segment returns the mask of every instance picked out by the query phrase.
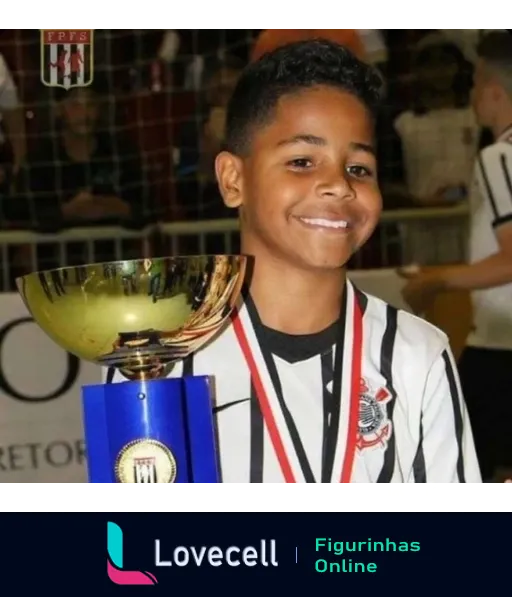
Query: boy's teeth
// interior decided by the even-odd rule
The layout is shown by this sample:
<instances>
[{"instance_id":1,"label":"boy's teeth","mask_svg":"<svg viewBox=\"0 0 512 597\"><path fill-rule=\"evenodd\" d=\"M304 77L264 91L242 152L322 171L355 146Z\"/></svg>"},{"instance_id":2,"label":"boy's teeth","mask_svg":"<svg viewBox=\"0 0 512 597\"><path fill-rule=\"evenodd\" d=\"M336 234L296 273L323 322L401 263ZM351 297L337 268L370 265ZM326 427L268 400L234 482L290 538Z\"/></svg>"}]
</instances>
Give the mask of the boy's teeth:
<instances>
[{"instance_id":1,"label":"boy's teeth","mask_svg":"<svg viewBox=\"0 0 512 597\"><path fill-rule=\"evenodd\" d=\"M344 220L329 220L321 218L300 218L306 223L312 225L325 227L332 228L347 228L348 222Z\"/></svg>"}]
</instances>

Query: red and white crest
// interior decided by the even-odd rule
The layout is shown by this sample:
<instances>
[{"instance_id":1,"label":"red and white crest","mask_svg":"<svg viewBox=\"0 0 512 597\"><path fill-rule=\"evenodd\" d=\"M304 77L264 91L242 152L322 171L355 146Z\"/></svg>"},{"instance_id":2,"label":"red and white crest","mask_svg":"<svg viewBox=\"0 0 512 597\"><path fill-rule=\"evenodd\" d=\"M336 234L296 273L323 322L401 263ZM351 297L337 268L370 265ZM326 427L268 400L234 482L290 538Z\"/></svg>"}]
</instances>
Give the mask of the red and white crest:
<instances>
[{"instance_id":1,"label":"red and white crest","mask_svg":"<svg viewBox=\"0 0 512 597\"><path fill-rule=\"evenodd\" d=\"M46 30L41 30L41 80L44 85L50 87L60 87L68 90L75 87L86 87L92 83L94 74L93 30Z\"/></svg>"},{"instance_id":2,"label":"red and white crest","mask_svg":"<svg viewBox=\"0 0 512 597\"><path fill-rule=\"evenodd\" d=\"M391 399L392 395L387 388L383 387L372 388L366 380L362 378L360 388L360 397L358 431L357 446L360 451L370 449L385 448L392 432L392 425L388 418L386 406Z\"/></svg>"}]
</instances>

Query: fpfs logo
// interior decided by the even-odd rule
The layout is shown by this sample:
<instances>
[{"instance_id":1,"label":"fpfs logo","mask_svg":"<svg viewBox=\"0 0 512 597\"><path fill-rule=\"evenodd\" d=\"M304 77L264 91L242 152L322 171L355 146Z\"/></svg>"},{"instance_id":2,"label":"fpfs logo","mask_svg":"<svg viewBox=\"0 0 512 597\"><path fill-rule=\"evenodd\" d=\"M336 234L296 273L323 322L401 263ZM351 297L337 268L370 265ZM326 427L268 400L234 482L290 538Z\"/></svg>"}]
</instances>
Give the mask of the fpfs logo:
<instances>
[{"instance_id":1,"label":"fpfs logo","mask_svg":"<svg viewBox=\"0 0 512 597\"><path fill-rule=\"evenodd\" d=\"M112 522L108 522L107 531L107 566L108 576L113 583L120 585L156 585L157 581L154 575L148 572L133 570L124 570L123 557L123 533L121 528L116 524Z\"/></svg>"}]
</instances>

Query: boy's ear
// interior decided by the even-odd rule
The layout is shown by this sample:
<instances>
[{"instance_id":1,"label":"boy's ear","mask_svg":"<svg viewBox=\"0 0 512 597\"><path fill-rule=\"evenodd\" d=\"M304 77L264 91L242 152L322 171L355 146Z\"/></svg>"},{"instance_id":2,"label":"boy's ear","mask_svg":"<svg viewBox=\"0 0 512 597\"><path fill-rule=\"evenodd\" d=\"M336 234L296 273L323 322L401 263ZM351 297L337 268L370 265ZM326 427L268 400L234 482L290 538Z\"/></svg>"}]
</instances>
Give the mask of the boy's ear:
<instances>
[{"instance_id":1,"label":"boy's ear","mask_svg":"<svg viewBox=\"0 0 512 597\"><path fill-rule=\"evenodd\" d=\"M215 162L215 172L220 191L226 206L230 208L237 208L241 206L243 202L243 164L241 159L233 154L222 150L216 157Z\"/></svg>"}]
</instances>

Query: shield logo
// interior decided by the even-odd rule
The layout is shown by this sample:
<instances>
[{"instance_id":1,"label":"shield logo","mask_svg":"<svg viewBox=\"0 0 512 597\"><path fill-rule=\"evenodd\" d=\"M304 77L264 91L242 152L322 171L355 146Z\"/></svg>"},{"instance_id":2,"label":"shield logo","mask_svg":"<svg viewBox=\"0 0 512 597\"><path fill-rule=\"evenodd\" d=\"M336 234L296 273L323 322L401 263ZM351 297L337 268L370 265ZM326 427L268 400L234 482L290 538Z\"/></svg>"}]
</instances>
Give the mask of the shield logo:
<instances>
[{"instance_id":1,"label":"shield logo","mask_svg":"<svg viewBox=\"0 0 512 597\"><path fill-rule=\"evenodd\" d=\"M67 90L76 87L84 87L92 84L94 71L93 42L93 30L41 30L41 80L44 85L51 87L60 87Z\"/></svg>"},{"instance_id":2,"label":"shield logo","mask_svg":"<svg viewBox=\"0 0 512 597\"><path fill-rule=\"evenodd\" d=\"M167 446L156 440L146 438L130 442L121 449L116 460L115 471L117 481L121 483L175 483L177 476L177 464L174 455Z\"/></svg>"}]
</instances>

